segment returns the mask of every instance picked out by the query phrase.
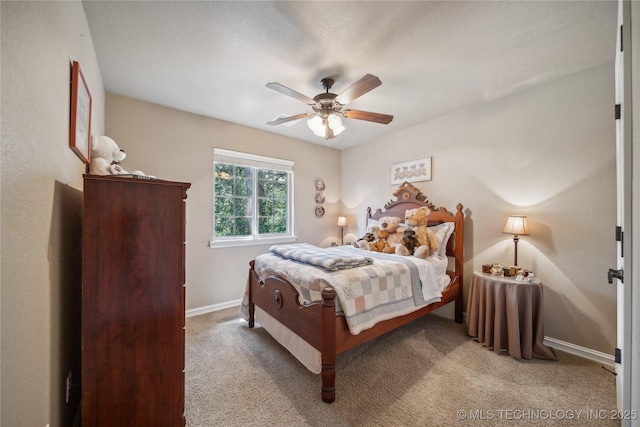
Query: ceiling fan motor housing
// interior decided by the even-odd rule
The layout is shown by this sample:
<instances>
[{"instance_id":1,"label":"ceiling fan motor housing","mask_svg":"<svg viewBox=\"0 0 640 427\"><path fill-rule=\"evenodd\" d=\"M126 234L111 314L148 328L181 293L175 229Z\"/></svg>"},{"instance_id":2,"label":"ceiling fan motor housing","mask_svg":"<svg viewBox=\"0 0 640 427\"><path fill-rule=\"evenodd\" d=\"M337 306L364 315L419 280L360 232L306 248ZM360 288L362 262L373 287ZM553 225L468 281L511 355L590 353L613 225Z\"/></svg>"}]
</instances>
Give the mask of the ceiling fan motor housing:
<instances>
[{"instance_id":1,"label":"ceiling fan motor housing","mask_svg":"<svg viewBox=\"0 0 640 427\"><path fill-rule=\"evenodd\" d=\"M331 93L327 92L327 93L318 94L313 98L315 103L312 107L314 111L322 115L327 115L333 112L340 113L342 109L343 105L333 99L338 95Z\"/></svg>"}]
</instances>

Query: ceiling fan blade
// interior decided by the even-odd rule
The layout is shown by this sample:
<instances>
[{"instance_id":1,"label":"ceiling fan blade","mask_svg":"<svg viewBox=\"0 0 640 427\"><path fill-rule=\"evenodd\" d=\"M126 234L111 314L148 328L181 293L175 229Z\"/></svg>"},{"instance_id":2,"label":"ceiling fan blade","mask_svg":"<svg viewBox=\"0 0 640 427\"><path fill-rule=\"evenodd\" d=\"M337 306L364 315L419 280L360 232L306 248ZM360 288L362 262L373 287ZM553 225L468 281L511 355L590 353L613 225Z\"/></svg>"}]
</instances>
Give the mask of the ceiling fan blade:
<instances>
[{"instance_id":1,"label":"ceiling fan blade","mask_svg":"<svg viewBox=\"0 0 640 427\"><path fill-rule=\"evenodd\" d=\"M338 95L335 99L338 102L343 105L347 104L351 102L362 95L374 89L382 84L379 78L370 74L367 74Z\"/></svg>"},{"instance_id":2,"label":"ceiling fan blade","mask_svg":"<svg viewBox=\"0 0 640 427\"><path fill-rule=\"evenodd\" d=\"M391 115L369 112L364 111L347 109L343 111L344 118L363 120L384 124L388 124L393 120L393 116Z\"/></svg>"},{"instance_id":3,"label":"ceiling fan blade","mask_svg":"<svg viewBox=\"0 0 640 427\"><path fill-rule=\"evenodd\" d=\"M315 101L312 99L293 90L278 83L272 82L266 84L266 87L299 100L309 105L314 105Z\"/></svg>"},{"instance_id":4,"label":"ceiling fan blade","mask_svg":"<svg viewBox=\"0 0 640 427\"><path fill-rule=\"evenodd\" d=\"M301 119L315 114L316 113L302 113L293 116L280 118L279 119L275 119L267 123L269 125L277 125L292 121Z\"/></svg>"}]
</instances>

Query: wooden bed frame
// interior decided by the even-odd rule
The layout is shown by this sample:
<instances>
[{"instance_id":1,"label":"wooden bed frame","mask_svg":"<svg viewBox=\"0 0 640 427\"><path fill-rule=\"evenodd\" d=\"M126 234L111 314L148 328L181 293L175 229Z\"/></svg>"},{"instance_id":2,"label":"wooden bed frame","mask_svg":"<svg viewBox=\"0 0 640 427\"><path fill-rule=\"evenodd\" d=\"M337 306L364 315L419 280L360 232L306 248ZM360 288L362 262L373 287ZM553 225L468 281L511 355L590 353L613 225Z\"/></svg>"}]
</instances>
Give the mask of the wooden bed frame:
<instances>
[{"instance_id":1,"label":"wooden bed frame","mask_svg":"<svg viewBox=\"0 0 640 427\"><path fill-rule=\"evenodd\" d=\"M383 210L372 213L369 207L367 211L367 219L378 219L384 216L397 216L404 219L406 209L427 206L433 211L429 216L429 225L435 225L445 222L454 222L455 230L447 245L447 255L453 258L453 270L446 271L452 279L448 289L444 291L441 301L423 307L406 315L380 322L356 335L350 333L344 316L337 316L335 309L336 292L330 288L322 291L322 301L301 305L298 298L299 294L291 284L282 278L272 275L261 281L254 269L254 260L250 261L249 282L249 328L254 327L256 305L294 332L321 353L322 401L329 403L335 401L335 373L336 355L362 344L406 324L451 302L455 302L455 322L462 323L463 246L464 236L464 217L461 204L456 205L457 210L454 215L442 207L436 208L412 185L405 182L394 194L396 201L388 201Z\"/></svg>"}]
</instances>

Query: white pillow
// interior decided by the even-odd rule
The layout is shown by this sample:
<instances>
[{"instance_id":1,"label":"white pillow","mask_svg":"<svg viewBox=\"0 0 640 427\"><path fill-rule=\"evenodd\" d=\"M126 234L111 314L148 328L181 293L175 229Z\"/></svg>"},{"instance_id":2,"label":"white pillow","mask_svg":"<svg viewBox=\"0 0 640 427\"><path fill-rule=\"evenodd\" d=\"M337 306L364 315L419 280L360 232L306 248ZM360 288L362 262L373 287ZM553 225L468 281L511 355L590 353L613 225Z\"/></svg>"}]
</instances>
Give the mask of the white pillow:
<instances>
[{"instance_id":1,"label":"white pillow","mask_svg":"<svg viewBox=\"0 0 640 427\"><path fill-rule=\"evenodd\" d=\"M440 257L446 257L446 249L448 241L452 234L455 228L455 224L452 222L445 222L434 226L430 226L429 228L436 236L440 243L440 248L437 254Z\"/></svg>"}]
</instances>

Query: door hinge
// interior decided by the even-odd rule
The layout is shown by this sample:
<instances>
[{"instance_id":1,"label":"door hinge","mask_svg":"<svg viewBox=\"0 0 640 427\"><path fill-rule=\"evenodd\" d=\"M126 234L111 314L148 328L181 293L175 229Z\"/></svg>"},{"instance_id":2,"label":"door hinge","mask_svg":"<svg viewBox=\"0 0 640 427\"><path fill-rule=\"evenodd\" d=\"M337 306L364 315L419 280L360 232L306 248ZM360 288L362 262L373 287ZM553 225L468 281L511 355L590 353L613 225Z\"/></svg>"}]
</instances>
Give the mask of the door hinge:
<instances>
[{"instance_id":1,"label":"door hinge","mask_svg":"<svg viewBox=\"0 0 640 427\"><path fill-rule=\"evenodd\" d=\"M615 354L614 352L615 358L615 363L621 363L621 350L619 348L615 348Z\"/></svg>"},{"instance_id":2,"label":"door hinge","mask_svg":"<svg viewBox=\"0 0 640 427\"><path fill-rule=\"evenodd\" d=\"M620 51L623 52L623 25L620 25Z\"/></svg>"},{"instance_id":3,"label":"door hinge","mask_svg":"<svg viewBox=\"0 0 640 427\"><path fill-rule=\"evenodd\" d=\"M621 117L621 104L616 104L615 107L615 120L619 120Z\"/></svg>"},{"instance_id":4,"label":"door hinge","mask_svg":"<svg viewBox=\"0 0 640 427\"><path fill-rule=\"evenodd\" d=\"M624 253L623 234L622 227L618 226L616 226L615 233L615 239L617 242L621 242L621 257L624 257Z\"/></svg>"}]
</instances>

